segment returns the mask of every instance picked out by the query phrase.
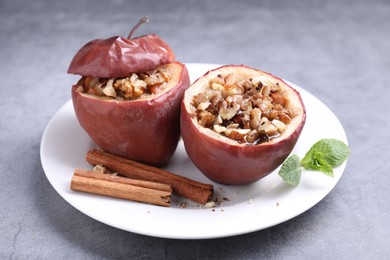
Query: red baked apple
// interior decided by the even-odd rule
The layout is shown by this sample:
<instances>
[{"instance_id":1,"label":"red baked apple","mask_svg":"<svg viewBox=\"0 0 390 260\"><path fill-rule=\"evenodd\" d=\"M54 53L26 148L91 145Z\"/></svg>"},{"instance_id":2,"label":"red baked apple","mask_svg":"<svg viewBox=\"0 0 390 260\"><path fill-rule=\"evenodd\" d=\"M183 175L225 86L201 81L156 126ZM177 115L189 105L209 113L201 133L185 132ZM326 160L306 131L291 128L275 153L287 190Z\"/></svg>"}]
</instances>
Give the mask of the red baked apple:
<instances>
[{"instance_id":1,"label":"red baked apple","mask_svg":"<svg viewBox=\"0 0 390 260\"><path fill-rule=\"evenodd\" d=\"M223 184L247 184L259 180L275 170L289 155L296 143L304 126L306 118L305 108L299 93L284 81L268 73L241 65L228 65L208 72L194 83L190 87L185 93L182 104L181 123L181 132L187 154L196 166L210 179Z\"/></svg>"},{"instance_id":2,"label":"red baked apple","mask_svg":"<svg viewBox=\"0 0 390 260\"><path fill-rule=\"evenodd\" d=\"M105 40L101 39L92 41L80 49L71 62L68 72L78 74L83 77L72 88L72 98L75 111L79 123L97 145L107 152L142 162L157 165L165 164L172 156L177 146L180 135L180 105L184 92L190 85L189 75L185 65L174 61L175 57L170 47L158 35L152 34L130 39L132 34L142 21L129 33L129 39L117 36Z\"/></svg>"}]
</instances>

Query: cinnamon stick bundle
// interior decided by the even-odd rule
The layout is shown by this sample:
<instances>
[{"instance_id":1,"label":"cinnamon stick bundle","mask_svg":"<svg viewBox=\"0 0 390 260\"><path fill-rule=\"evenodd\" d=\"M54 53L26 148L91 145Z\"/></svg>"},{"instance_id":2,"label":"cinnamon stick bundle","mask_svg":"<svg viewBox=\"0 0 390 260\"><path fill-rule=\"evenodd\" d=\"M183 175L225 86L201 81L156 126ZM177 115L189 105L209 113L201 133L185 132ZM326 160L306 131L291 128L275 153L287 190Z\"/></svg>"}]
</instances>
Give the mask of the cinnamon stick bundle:
<instances>
[{"instance_id":1,"label":"cinnamon stick bundle","mask_svg":"<svg viewBox=\"0 0 390 260\"><path fill-rule=\"evenodd\" d=\"M179 195L201 204L207 203L211 198L213 194L213 185L201 183L156 167L144 164L114 155L98 150L92 150L87 153L86 160L93 165L101 165L117 173L130 178L161 183L170 185L175 193Z\"/></svg>"},{"instance_id":2,"label":"cinnamon stick bundle","mask_svg":"<svg viewBox=\"0 0 390 260\"><path fill-rule=\"evenodd\" d=\"M119 198L152 204L169 207L171 198L172 190L169 185L140 180L135 180L123 177L114 176L78 169L76 169L71 181L71 189L74 190Z\"/></svg>"}]
</instances>

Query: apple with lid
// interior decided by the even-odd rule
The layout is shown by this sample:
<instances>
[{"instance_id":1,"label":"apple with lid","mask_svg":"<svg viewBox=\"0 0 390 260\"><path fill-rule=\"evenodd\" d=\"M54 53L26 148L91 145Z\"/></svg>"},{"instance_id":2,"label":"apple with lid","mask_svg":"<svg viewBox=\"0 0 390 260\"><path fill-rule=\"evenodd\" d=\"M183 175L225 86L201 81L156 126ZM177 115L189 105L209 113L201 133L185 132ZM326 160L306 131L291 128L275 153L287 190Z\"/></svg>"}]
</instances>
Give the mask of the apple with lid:
<instances>
[{"instance_id":1,"label":"apple with lid","mask_svg":"<svg viewBox=\"0 0 390 260\"><path fill-rule=\"evenodd\" d=\"M150 34L138 37L132 38L133 33L142 23L148 20L144 17L131 31L127 38L117 36L106 39L97 39L88 43L77 52L69 66L68 73L82 75L81 79L72 87L72 98L76 116L81 126L98 146L107 152L138 161L156 165L163 165L170 159L176 149L180 135L180 105L184 92L190 85L189 75L185 65L175 60L175 56L171 48L157 34Z\"/></svg>"}]
</instances>

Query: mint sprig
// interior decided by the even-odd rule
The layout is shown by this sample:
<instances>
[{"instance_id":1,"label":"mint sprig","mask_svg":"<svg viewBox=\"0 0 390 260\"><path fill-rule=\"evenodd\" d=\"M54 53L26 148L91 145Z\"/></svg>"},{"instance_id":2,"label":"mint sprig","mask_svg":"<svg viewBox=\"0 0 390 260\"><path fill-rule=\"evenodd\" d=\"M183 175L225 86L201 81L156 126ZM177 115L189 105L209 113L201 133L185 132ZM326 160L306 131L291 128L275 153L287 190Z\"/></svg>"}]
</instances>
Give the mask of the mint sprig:
<instances>
[{"instance_id":1,"label":"mint sprig","mask_svg":"<svg viewBox=\"0 0 390 260\"><path fill-rule=\"evenodd\" d=\"M302 170L302 168L309 170L319 171L323 173L328 176L333 177L333 168L339 166L348 158L350 151L347 145L341 141L336 139L322 139L315 143L306 154L301 161L297 155L290 156L282 165L279 171L279 176L286 182L291 185L295 186L299 184Z\"/></svg>"},{"instance_id":2,"label":"mint sprig","mask_svg":"<svg viewBox=\"0 0 390 260\"><path fill-rule=\"evenodd\" d=\"M279 174L282 178L285 181L291 185L298 185L300 180L301 173L300 160L298 156L296 155L292 155L283 163L279 172Z\"/></svg>"}]
</instances>

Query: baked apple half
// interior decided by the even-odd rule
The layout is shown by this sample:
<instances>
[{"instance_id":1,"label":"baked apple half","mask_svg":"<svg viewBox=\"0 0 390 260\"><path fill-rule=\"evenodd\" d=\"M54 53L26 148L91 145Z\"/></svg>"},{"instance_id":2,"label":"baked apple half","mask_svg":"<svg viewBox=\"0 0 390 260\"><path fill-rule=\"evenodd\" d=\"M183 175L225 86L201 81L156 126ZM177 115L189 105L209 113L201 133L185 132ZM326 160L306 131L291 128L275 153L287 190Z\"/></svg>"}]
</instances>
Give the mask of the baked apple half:
<instances>
[{"instance_id":1,"label":"baked apple half","mask_svg":"<svg viewBox=\"0 0 390 260\"><path fill-rule=\"evenodd\" d=\"M247 184L259 180L275 170L289 156L297 141L305 124L306 116L305 108L300 95L297 91L282 80L270 74L242 65L227 65L208 72L194 83L190 87L185 93L182 104L181 123L181 132L187 154L196 166L209 178L214 181L225 184Z\"/></svg>"},{"instance_id":2,"label":"baked apple half","mask_svg":"<svg viewBox=\"0 0 390 260\"><path fill-rule=\"evenodd\" d=\"M174 54L167 44L154 34L139 37L131 39L133 29L129 35L129 39L118 36L107 39L100 39L92 41L84 46L75 56L67 72L82 75L81 79L72 88L72 98L76 116L81 126L98 146L107 152L141 162L157 165L163 165L170 159L176 149L180 136L180 105L184 92L190 85L189 75L185 65L175 61Z\"/></svg>"}]
</instances>

